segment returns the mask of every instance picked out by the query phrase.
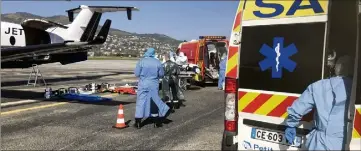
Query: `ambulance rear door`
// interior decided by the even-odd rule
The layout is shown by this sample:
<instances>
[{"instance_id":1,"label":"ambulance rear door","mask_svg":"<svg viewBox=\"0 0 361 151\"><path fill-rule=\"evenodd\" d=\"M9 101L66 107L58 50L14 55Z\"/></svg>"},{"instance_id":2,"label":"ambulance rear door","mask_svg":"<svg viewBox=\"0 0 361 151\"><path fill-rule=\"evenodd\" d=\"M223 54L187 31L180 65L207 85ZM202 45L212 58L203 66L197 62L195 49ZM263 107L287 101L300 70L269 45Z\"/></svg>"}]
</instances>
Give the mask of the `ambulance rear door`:
<instances>
[{"instance_id":1,"label":"ambulance rear door","mask_svg":"<svg viewBox=\"0 0 361 151\"><path fill-rule=\"evenodd\" d=\"M358 41L358 48L356 53L355 62L355 70L353 82L353 88L351 96L351 100L355 102L351 102L350 107L351 113L353 110L352 105L355 105L355 110L353 117L354 117L353 124L353 128L351 132L350 150L360 150L361 142L361 65L361 44L361 33L360 20L359 18Z\"/></svg>"},{"instance_id":2,"label":"ambulance rear door","mask_svg":"<svg viewBox=\"0 0 361 151\"><path fill-rule=\"evenodd\" d=\"M282 0L278 1L270 0L250 0L245 2L245 8L242 18L242 28L239 61L238 66L238 92L237 97L238 101L237 108L238 112L237 133L238 150L252 149L253 150L287 150L304 149L304 144L306 136L310 131L312 123L310 118L304 118L297 130L297 136L292 145L287 144L284 133L285 128L284 123L287 113L286 109L295 101L308 85L323 78L324 74L325 39L327 28L327 23L328 1L322 0L303 1L293 0Z\"/></svg>"},{"instance_id":3,"label":"ambulance rear door","mask_svg":"<svg viewBox=\"0 0 361 151\"><path fill-rule=\"evenodd\" d=\"M350 131L348 138L349 139L351 138L349 149L352 150L360 150L361 148L361 14L361 3L359 0L358 2L358 6L359 4L358 11L358 20L357 25L358 30L357 41L357 46L355 58L355 66L353 82L353 87L351 96L350 111L354 113L355 114L351 115L351 118L353 115L353 125L349 125L348 128L353 127L352 131ZM354 108L351 106L355 105L355 109L354 112L353 111ZM346 141L349 142L349 140Z\"/></svg>"}]
</instances>

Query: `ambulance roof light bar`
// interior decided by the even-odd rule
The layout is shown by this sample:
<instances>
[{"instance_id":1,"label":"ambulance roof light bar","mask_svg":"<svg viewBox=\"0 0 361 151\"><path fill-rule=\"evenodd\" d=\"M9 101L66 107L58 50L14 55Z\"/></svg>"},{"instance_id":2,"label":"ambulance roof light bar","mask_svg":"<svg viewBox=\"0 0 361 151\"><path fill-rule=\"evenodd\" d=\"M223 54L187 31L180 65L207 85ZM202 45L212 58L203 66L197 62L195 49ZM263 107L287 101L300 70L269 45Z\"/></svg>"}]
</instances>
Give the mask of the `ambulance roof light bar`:
<instances>
[{"instance_id":1,"label":"ambulance roof light bar","mask_svg":"<svg viewBox=\"0 0 361 151\"><path fill-rule=\"evenodd\" d=\"M213 40L220 39L226 39L226 36L199 36L199 39L208 39L212 40L215 39Z\"/></svg>"}]
</instances>

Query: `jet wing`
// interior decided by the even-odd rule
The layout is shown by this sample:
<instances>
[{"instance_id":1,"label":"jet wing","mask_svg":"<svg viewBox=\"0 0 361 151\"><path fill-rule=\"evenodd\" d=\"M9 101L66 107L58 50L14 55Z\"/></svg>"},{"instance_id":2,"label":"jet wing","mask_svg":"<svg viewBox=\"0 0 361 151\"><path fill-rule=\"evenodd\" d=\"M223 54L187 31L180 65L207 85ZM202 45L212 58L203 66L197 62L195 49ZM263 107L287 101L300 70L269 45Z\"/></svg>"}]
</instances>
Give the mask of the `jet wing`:
<instances>
[{"instance_id":1,"label":"jet wing","mask_svg":"<svg viewBox=\"0 0 361 151\"><path fill-rule=\"evenodd\" d=\"M139 11L139 9L135 7L121 6L87 6L85 7L91 8L98 12L108 12L125 11L130 10L135 11ZM81 9L82 5L81 4L78 8L70 9L65 12L68 12L79 13Z\"/></svg>"},{"instance_id":2,"label":"jet wing","mask_svg":"<svg viewBox=\"0 0 361 151\"><path fill-rule=\"evenodd\" d=\"M80 5L78 8L70 9L66 11L68 13L69 21L73 23L74 15L75 14L80 12L82 8L91 8L93 11L98 12L112 12L121 11L125 11L127 12L127 16L128 20L132 20L132 11L139 11L139 9L135 7L121 6L90 6Z\"/></svg>"},{"instance_id":3,"label":"jet wing","mask_svg":"<svg viewBox=\"0 0 361 151\"><path fill-rule=\"evenodd\" d=\"M76 50L85 50L89 49L93 47L93 45L98 45L102 44L106 41L110 28L111 24L111 20L107 19L104 24L103 26L95 38L93 39L94 35L92 34L88 35L88 34L82 36L92 39L92 40L84 42L65 41L64 43L44 44L27 46L23 47L2 48L1 51L1 62L5 62L19 59L28 57L32 57L40 55L46 55L48 54L64 52Z\"/></svg>"},{"instance_id":4,"label":"jet wing","mask_svg":"<svg viewBox=\"0 0 361 151\"><path fill-rule=\"evenodd\" d=\"M2 48L1 51L1 62L4 62L11 61L27 57L32 57L42 55L47 55L47 54L63 52L69 51L77 49L90 49L91 47L92 46L88 45L87 46L88 42L66 42L62 43L50 44L45 44L29 46L22 47Z\"/></svg>"}]
</instances>

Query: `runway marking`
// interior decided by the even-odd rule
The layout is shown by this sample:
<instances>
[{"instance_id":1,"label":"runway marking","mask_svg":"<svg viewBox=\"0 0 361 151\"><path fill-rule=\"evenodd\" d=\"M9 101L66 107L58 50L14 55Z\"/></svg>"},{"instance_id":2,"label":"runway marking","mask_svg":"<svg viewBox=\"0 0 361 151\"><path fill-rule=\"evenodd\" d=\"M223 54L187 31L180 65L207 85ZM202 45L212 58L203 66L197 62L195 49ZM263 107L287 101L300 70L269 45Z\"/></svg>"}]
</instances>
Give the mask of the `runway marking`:
<instances>
[{"instance_id":1,"label":"runway marking","mask_svg":"<svg viewBox=\"0 0 361 151\"><path fill-rule=\"evenodd\" d=\"M40 102L40 100L21 100L23 101L9 102L5 103L1 103L1 107L5 107L8 106L21 104L25 103L29 103Z\"/></svg>"},{"instance_id":2,"label":"runway marking","mask_svg":"<svg viewBox=\"0 0 361 151\"><path fill-rule=\"evenodd\" d=\"M7 115L11 114L18 113L26 111L28 111L32 110L45 108L57 106L67 104L70 102L59 102L61 103L57 103L45 105L33 107L21 109L18 109L5 112L1 112L0 116L1 115Z\"/></svg>"},{"instance_id":3,"label":"runway marking","mask_svg":"<svg viewBox=\"0 0 361 151\"><path fill-rule=\"evenodd\" d=\"M73 103L73 101L71 102L63 102L51 104L39 106L27 108L22 109L18 109L4 112L1 112L0 115L6 115L16 113L18 113L31 110L46 108L56 106L62 105L70 103ZM8 105L12 105L24 103L38 102L35 100L24 100L22 101L12 102L8 102L8 104L4 103L1 104L2 107ZM98 96L105 97L113 97L117 94L110 94L106 95L108 94L102 95L102 94Z\"/></svg>"},{"instance_id":4,"label":"runway marking","mask_svg":"<svg viewBox=\"0 0 361 151\"><path fill-rule=\"evenodd\" d=\"M1 103L1 107L5 107L15 105L30 103L40 102L44 100L32 100L28 99L26 100L17 101L13 102ZM106 97L112 97L110 98L118 96L120 94L111 93L113 94L101 94L97 96Z\"/></svg>"},{"instance_id":5,"label":"runway marking","mask_svg":"<svg viewBox=\"0 0 361 151\"><path fill-rule=\"evenodd\" d=\"M98 95L102 97L108 97L106 98L118 96L120 94L116 93L112 93L110 94Z\"/></svg>"}]
</instances>

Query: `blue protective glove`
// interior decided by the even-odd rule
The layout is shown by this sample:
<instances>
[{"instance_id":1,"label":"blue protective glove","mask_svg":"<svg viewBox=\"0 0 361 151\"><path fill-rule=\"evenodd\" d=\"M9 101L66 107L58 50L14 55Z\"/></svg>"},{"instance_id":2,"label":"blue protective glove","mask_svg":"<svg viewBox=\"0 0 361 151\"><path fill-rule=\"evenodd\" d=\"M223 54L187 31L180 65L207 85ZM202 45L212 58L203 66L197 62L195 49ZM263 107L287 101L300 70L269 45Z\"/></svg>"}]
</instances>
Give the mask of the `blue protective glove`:
<instances>
[{"instance_id":1,"label":"blue protective glove","mask_svg":"<svg viewBox=\"0 0 361 151\"><path fill-rule=\"evenodd\" d=\"M287 143L290 143L288 144L292 145L294 140L296 136L296 128L292 127L287 127L285 131L285 135Z\"/></svg>"}]
</instances>

